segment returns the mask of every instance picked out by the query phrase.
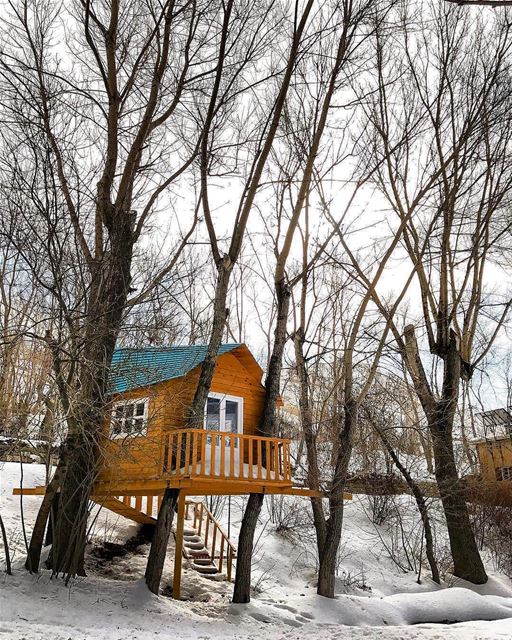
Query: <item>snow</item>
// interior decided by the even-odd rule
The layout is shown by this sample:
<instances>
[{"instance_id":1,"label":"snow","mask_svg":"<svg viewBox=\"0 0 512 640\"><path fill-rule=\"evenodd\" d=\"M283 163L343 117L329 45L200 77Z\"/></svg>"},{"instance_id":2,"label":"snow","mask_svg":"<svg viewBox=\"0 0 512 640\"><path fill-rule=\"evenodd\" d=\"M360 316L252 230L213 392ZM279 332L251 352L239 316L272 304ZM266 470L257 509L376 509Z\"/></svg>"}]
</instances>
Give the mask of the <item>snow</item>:
<instances>
[{"instance_id":1,"label":"snow","mask_svg":"<svg viewBox=\"0 0 512 640\"><path fill-rule=\"evenodd\" d=\"M347 504L344 535L336 598L331 600L316 596L314 581L314 555L311 551L311 528L306 521L297 539L286 533L282 521L293 520L295 499L266 500L261 526L257 533L253 580L257 588L250 605L235 605L230 602L232 586L226 582L211 582L185 566L183 577L184 602L153 595L146 589L142 578L149 548L146 544L134 552L107 562L89 552L87 560L88 578L76 580L68 587L44 570L37 576L28 575L22 568L24 543L21 531L20 498L11 495L12 487L19 484L20 465L6 462L0 472L0 509L15 552L14 576L4 576L0 582L0 636L30 640L52 637L56 640L83 639L133 640L199 638L206 640L220 638L267 640L307 638L311 640L379 639L384 640L489 640L512 638L512 584L503 576L493 575L488 584L478 587L459 582L439 588L427 578L417 585L415 572L401 572L384 552L374 527L366 517L364 499ZM135 525L103 510L97 518L93 533L96 543L105 540L123 542L135 532ZM232 500L228 523L226 500L222 515L224 528L230 527L232 539L236 537L243 506L243 500ZM24 486L39 484L44 480L44 466L24 465ZM28 536L41 498L24 496L23 502ZM174 545L171 541L163 579L163 587L171 584Z\"/></svg>"}]
</instances>

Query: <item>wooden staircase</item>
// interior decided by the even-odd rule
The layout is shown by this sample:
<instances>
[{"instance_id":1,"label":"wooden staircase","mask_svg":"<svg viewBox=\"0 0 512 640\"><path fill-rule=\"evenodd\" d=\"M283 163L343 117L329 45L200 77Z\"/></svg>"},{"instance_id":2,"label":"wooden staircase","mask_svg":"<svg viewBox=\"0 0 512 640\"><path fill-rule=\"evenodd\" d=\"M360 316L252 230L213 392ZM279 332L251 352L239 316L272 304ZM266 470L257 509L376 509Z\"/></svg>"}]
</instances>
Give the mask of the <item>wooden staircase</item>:
<instances>
[{"instance_id":1,"label":"wooden staircase","mask_svg":"<svg viewBox=\"0 0 512 640\"><path fill-rule=\"evenodd\" d=\"M222 528L203 502L199 502L191 500L185 500L185 524L183 536L183 556L189 560L192 568L205 577L216 580L233 580L236 555L236 548Z\"/></svg>"},{"instance_id":2,"label":"wooden staircase","mask_svg":"<svg viewBox=\"0 0 512 640\"><path fill-rule=\"evenodd\" d=\"M216 580L233 580L236 555L236 548L230 540L219 523L208 509L204 503L187 499L185 504L183 540L183 557L187 559L191 568L206 577ZM150 496L110 496L96 499L97 504L117 514L140 524L156 524L156 518L160 502L158 498ZM176 536L177 517L172 530Z\"/></svg>"}]
</instances>

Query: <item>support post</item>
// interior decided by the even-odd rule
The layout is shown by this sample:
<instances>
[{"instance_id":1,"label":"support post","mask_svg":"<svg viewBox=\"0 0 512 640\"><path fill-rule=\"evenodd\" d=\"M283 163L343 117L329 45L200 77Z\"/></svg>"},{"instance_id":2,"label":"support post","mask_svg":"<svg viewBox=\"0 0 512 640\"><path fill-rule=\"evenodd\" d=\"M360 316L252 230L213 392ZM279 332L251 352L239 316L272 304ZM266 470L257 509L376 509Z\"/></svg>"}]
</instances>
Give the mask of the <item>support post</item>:
<instances>
[{"instance_id":1,"label":"support post","mask_svg":"<svg viewBox=\"0 0 512 640\"><path fill-rule=\"evenodd\" d=\"M186 496L183 490L179 492L176 531L175 558L172 597L175 599L180 599L181 591L181 576L182 568L183 546L184 525L185 507L185 500Z\"/></svg>"},{"instance_id":2,"label":"support post","mask_svg":"<svg viewBox=\"0 0 512 640\"><path fill-rule=\"evenodd\" d=\"M59 503L60 493L56 492L54 496L52 502L49 516L48 518L46 534L44 544L45 547L49 546L53 544L53 537L54 527L57 520L58 511Z\"/></svg>"}]
</instances>

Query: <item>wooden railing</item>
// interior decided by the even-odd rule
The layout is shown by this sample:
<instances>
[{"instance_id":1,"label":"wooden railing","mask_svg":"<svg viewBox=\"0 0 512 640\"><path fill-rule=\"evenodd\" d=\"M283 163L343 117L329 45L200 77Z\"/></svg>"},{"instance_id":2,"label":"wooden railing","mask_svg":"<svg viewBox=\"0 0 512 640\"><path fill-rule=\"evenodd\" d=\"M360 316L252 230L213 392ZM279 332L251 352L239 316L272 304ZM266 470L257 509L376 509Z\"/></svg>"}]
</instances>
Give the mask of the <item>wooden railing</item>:
<instances>
[{"instance_id":1,"label":"wooden railing","mask_svg":"<svg viewBox=\"0 0 512 640\"><path fill-rule=\"evenodd\" d=\"M212 478L228 480L258 481L264 483L291 484L291 465L289 443L289 439L262 437L199 429L174 430L166 434L164 453L163 474L191 478Z\"/></svg>"},{"instance_id":2,"label":"wooden railing","mask_svg":"<svg viewBox=\"0 0 512 640\"><path fill-rule=\"evenodd\" d=\"M208 551L212 563L221 574L225 565L225 570L228 580L231 581L234 574L234 564L236 557L236 548L220 525L203 502L198 502L190 500L186 500L185 505L185 518L190 520L190 509L192 509L192 516L194 529L196 529L199 536L203 538L204 545Z\"/></svg>"}]
</instances>

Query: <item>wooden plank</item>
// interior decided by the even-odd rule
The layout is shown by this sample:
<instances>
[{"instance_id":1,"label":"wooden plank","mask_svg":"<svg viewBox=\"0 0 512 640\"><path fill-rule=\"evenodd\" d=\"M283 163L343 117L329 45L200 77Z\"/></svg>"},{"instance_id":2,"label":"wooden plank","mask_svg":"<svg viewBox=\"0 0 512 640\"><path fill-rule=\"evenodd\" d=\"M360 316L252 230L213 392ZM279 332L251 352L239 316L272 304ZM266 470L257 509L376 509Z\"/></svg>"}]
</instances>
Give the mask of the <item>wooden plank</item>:
<instances>
[{"instance_id":1,"label":"wooden plank","mask_svg":"<svg viewBox=\"0 0 512 640\"><path fill-rule=\"evenodd\" d=\"M154 499L152 495L148 495L147 498L147 514L152 517L153 511L153 501Z\"/></svg>"},{"instance_id":2,"label":"wooden plank","mask_svg":"<svg viewBox=\"0 0 512 640\"><path fill-rule=\"evenodd\" d=\"M225 435L221 433L220 436L220 476L223 478L227 477L226 476L225 463L225 458L226 444ZM213 455L212 453L212 457L213 459Z\"/></svg>"},{"instance_id":3,"label":"wooden plank","mask_svg":"<svg viewBox=\"0 0 512 640\"><path fill-rule=\"evenodd\" d=\"M201 476L204 476L206 472L206 445L207 437L206 433L203 432L201 435Z\"/></svg>"},{"instance_id":4,"label":"wooden plank","mask_svg":"<svg viewBox=\"0 0 512 640\"><path fill-rule=\"evenodd\" d=\"M114 497L97 497L93 495L90 499L99 505L113 512L126 518L141 524L156 524L156 519L151 517L144 513L135 509Z\"/></svg>"},{"instance_id":5,"label":"wooden plank","mask_svg":"<svg viewBox=\"0 0 512 640\"><path fill-rule=\"evenodd\" d=\"M21 495L44 495L46 492L46 486L38 486L34 487L13 488L12 495L18 496Z\"/></svg>"}]
</instances>

